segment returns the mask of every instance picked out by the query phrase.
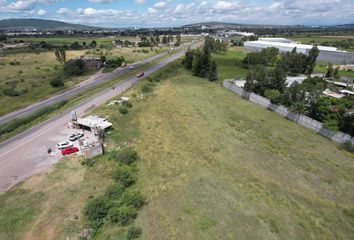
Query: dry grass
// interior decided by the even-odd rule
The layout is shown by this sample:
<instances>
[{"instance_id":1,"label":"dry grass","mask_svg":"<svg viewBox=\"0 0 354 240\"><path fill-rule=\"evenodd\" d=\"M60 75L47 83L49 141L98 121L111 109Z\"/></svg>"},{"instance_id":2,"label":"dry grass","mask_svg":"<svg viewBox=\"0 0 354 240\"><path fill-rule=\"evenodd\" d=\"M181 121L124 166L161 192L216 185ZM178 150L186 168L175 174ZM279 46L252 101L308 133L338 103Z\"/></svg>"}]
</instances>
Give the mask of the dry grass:
<instances>
[{"instance_id":1,"label":"dry grass","mask_svg":"<svg viewBox=\"0 0 354 240\"><path fill-rule=\"evenodd\" d=\"M174 65L169 78L155 86L152 93L141 95L139 85L123 95L133 97L133 108L125 115L120 114L117 106L104 106L95 111L99 115L109 115L114 127L107 136L107 150L124 145L133 145L140 155L138 187L148 199L148 204L140 211L135 224L143 228L143 239L354 239L354 191L354 158L352 154L340 150L334 143L275 114L246 101L216 84L193 76L187 71ZM102 193L107 185L110 162L103 157L93 168L85 169L73 159L67 159L59 163L51 174L22 184L0 197L0 229L5 229L18 239L28 236L38 239L75 239L82 228L81 209L89 195ZM124 228L107 224L98 234L97 239L124 239ZM79 215L79 221L71 222L66 219L73 214ZM40 200L34 201L37 192L42 191ZM21 211L15 211L25 203L29 206ZM151 78L157 78L163 74L159 72ZM26 218L28 212L32 213L32 218ZM139 93L135 99L132 93Z\"/></svg>"}]
</instances>

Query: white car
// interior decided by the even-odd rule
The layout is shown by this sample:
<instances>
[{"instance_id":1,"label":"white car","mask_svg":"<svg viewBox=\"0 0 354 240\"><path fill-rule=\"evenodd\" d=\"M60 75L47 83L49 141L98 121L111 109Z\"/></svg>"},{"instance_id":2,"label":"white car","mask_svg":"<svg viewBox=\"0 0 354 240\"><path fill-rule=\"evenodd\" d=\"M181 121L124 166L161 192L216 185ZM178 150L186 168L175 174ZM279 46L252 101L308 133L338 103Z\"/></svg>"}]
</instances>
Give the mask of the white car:
<instances>
[{"instance_id":1,"label":"white car","mask_svg":"<svg viewBox=\"0 0 354 240\"><path fill-rule=\"evenodd\" d=\"M64 149L68 147L72 147L74 145L66 141L63 142L57 143L57 148L60 150Z\"/></svg>"},{"instance_id":2,"label":"white car","mask_svg":"<svg viewBox=\"0 0 354 240\"><path fill-rule=\"evenodd\" d=\"M132 66L129 66L129 69L134 69L134 65L130 65Z\"/></svg>"}]
</instances>

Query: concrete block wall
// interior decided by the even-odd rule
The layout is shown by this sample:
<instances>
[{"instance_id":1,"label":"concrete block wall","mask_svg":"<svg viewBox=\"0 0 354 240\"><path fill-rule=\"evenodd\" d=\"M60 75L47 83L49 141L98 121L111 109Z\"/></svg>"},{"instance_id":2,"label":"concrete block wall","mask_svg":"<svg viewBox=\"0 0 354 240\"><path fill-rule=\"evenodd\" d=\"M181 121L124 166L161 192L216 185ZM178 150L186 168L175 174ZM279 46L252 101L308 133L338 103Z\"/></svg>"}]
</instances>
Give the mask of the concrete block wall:
<instances>
[{"instance_id":1,"label":"concrete block wall","mask_svg":"<svg viewBox=\"0 0 354 240\"><path fill-rule=\"evenodd\" d=\"M307 128L312 130L325 137L333 141L341 144L350 141L354 147L354 137L339 131L337 132L324 128L322 123L316 120L304 115L291 112L286 107L279 105L272 104L270 100L259 95L254 93L249 93L242 88L238 87L231 81L224 81L223 86L228 89L242 97L245 97L246 99L263 107L271 110L290 120L295 122Z\"/></svg>"}]
</instances>

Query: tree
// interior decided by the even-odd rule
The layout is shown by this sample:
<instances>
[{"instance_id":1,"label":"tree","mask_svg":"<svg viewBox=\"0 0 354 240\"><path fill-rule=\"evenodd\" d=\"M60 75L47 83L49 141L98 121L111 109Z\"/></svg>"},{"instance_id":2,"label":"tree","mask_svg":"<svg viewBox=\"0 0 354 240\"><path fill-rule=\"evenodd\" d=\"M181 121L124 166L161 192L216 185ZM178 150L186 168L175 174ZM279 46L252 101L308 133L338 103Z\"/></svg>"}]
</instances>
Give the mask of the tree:
<instances>
[{"instance_id":1,"label":"tree","mask_svg":"<svg viewBox=\"0 0 354 240\"><path fill-rule=\"evenodd\" d=\"M166 36L164 35L162 39L162 43L165 44L167 44L168 40Z\"/></svg>"},{"instance_id":2,"label":"tree","mask_svg":"<svg viewBox=\"0 0 354 240\"><path fill-rule=\"evenodd\" d=\"M192 69L193 65L194 53L195 55L194 51L189 49L185 54L185 56L183 60L182 59L182 64L184 65L186 69Z\"/></svg>"},{"instance_id":3,"label":"tree","mask_svg":"<svg viewBox=\"0 0 354 240\"><path fill-rule=\"evenodd\" d=\"M0 33L0 42L6 41L7 40L7 36L4 34Z\"/></svg>"},{"instance_id":4,"label":"tree","mask_svg":"<svg viewBox=\"0 0 354 240\"><path fill-rule=\"evenodd\" d=\"M273 47L263 48L262 50L260 54L261 54L264 60L263 61L268 65L274 65L276 61L279 54L279 50L276 48Z\"/></svg>"},{"instance_id":5,"label":"tree","mask_svg":"<svg viewBox=\"0 0 354 240\"><path fill-rule=\"evenodd\" d=\"M97 44L96 40L92 40L90 44L91 49L92 48L96 48Z\"/></svg>"},{"instance_id":6,"label":"tree","mask_svg":"<svg viewBox=\"0 0 354 240\"><path fill-rule=\"evenodd\" d=\"M176 39L176 44L174 45L179 46L181 43L181 35L179 34L177 34Z\"/></svg>"},{"instance_id":7,"label":"tree","mask_svg":"<svg viewBox=\"0 0 354 240\"><path fill-rule=\"evenodd\" d=\"M193 60L193 73L197 76L202 77L206 77L209 75L210 69L210 55L203 51L197 50L194 55Z\"/></svg>"},{"instance_id":8,"label":"tree","mask_svg":"<svg viewBox=\"0 0 354 240\"><path fill-rule=\"evenodd\" d=\"M60 64L65 65L66 61L66 53L65 49L61 48L57 49L56 48L55 53L56 59Z\"/></svg>"},{"instance_id":9,"label":"tree","mask_svg":"<svg viewBox=\"0 0 354 240\"><path fill-rule=\"evenodd\" d=\"M288 52L283 55L282 54L282 58L280 62L281 66L285 71L290 73L292 75L296 75L305 73L307 68L307 57L305 54L301 53L297 53L296 47L290 52Z\"/></svg>"},{"instance_id":10,"label":"tree","mask_svg":"<svg viewBox=\"0 0 354 240\"><path fill-rule=\"evenodd\" d=\"M265 97L269 99L273 104L280 104L282 101L282 96L279 90L275 89L267 89L265 92Z\"/></svg>"},{"instance_id":11,"label":"tree","mask_svg":"<svg viewBox=\"0 0 354 240\"><path fill-rule=\"evenodd\" d=\"M216 81L218 78L217 70L217 66L215 61L212 61L210 65L209 80L210 81Z\"/></svg>"},{"instance_id":12,"label":"tree","mask_svg":"<svg viewBox=\"0 0 354 240\"><path fill-rule=\"evenodd\" d=\"M319 50L317 46L318 45L314 45L311 50L310 50L306 60L307 67L306 69L306 73L310 75L311 74L312 74L315 67L317 58L319 54Z\"/></svg>"},{"instance_id":13,"label":"tree","mask_svg":"<svg viewBox=\"0 0 354 240\"><path fill-rule=\"evenodd\" d=\"M64 67L64 73L69 76L78 76L83 74L85 70L84 69L85 62L81 59L77 59L75 60L71 60L66 63Z\"/></svg>"},{"instance_id":14,"label":"tree","mask_svg":"<svg viewBox=\"0 0 354 240\"><path fill-rule=\"evenodd\" d=\"M327 71L325 77L328 78L332 78L334 77L334 73L333 64L331 63L329 63L327 67Z\"/></svg>"},{"instance_id":15,"label":"tree","mask_svg":"<svg viewBox=\"0 0 354 240\"><path fill-rule=\"evenodd\" d=\"M82 46L76 41L70 45L70 48L76 50L82 49Z\"/></svg>"}]
</instances>

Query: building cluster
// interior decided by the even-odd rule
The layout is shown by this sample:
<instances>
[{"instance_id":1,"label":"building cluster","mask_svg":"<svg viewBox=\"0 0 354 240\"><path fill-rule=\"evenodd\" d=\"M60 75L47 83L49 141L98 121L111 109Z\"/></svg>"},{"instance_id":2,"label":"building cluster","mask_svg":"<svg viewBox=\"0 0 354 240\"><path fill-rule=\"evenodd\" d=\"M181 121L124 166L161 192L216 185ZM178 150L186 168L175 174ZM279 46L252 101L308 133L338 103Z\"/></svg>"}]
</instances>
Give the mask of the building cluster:
<instances>
[{"instance_id":1,"label":"building cluster","mask_svg":"<svg viewBox=\"0 0 354 240\"><path fill-rule=\"evenodd\" d=\"M260 38L256 41L247 41L243 44L246 48L252 51L260 51L265 48L273 47L278 49L282 53L289 52L296 48L296 51L307 55L314 45L303 44L291 41L291 40L283 38ZM329 62L339 64L354 64L354 52L341 51L334 47L321 46L317 46L319 50L319 55L317 60Z\"/></svg>"}]
</instances>

